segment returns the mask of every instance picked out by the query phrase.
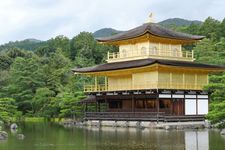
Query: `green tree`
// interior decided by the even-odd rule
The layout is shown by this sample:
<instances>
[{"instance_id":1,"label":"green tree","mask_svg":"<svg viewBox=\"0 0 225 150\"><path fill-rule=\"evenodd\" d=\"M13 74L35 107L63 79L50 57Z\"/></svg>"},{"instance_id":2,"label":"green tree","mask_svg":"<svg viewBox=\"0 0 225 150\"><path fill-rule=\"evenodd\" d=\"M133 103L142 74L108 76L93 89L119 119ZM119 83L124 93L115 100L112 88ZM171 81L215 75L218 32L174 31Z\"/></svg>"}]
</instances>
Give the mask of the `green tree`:
<instances>
[{"instance_id":1,"label":"green tree","mask_svg":"<svg viewBox=\"0 0 225 150\"><path fill-rule=\"evenodd\" d=\"M75 64L77 67L81 67L92 66L95 64L99 64L104 62L106 59L107 53L108 51L113 52L118 50L118 47L114 46L105 45L99 44L97 42L94 38L92 34L87 32L81 32L80 34L74 37L71 41L71 59L75 60Z\"/></svg>"},{"instance_id":2,"label":"green tree","mask_svg":"<svg viewBox=\"0 0 225 150\"><path fill-rule=\"evenodd\" d=\"M59 51L58 51L55 53L50 55L50 57L43 57L41 58L42 70L43 71L42 73L43 77L42 80L45 84L45 86L56 93L56 95L61 91L62 91L64 86L69 82L68 79L72 74L69 74L71 67L72 67L71 62L68 58L67 58Z\"/></svg>"},{"instance_id":3,"label":"green tree","mask_svg":"<svg viewBox=\"0 0 225 150\"><path fill-rule=\"evenodd\" d=\"M33 113L37 116L41 116L50 119L50 118L54 118L58 116L59 110L58 103L55 98L55 92L45 87L43 88L39 88L37 89L35 94L32 100L32 103L34 112Z\"/></svg>"},{"instance_id":4,"label":"green tree","mask_svg":"<svg viewBox=\"0 0 225 150\"><path fill-rule=\"evenodd\" d=\"M55 95L54 91L49 90L49 89L45 87L43 88L39 88L37 89L35 94L32 100L32 103L34 114L37 115L41 114L43 112L43 108L45 104L47 104L48 101L51 101L49 100L55 96Z\"/></svg>"},{"instance_id":5,"label":"green tree","mask_svg":"<svg viewBox=\"0 0 225 150\"><path fill-rule=\"evenodd\" d=\"M0 120L6 123L8 123L8 124L21 116L21 113L17 111L17 107L14 99L10 98L0 98Z\"/></svg>"},{"instance_id":6,"label":"green tree","mask_svg":"<svg viewBox=\"0 0 225 150\"><path fill-rule=\"evenodd\" d=\"M224 128L225 126L225 101L221 101L223 102L212 102L210 105L210 111L207 116L207 117L213 124L217 124L217 127L222 128Z\"/></svg>"},{"instance_id":7,"label":"green tree","mask_svg":"<svg viewBox=\"0 0 225 150\"><path fill-rule=\"evenodd\" d=\"M11 64L12 64L12 59L8 56L4 54L0 55L0 70L4 70L9 69Z\"/></svg>"},{"instance_id":8,"label":"green tree","mask_svg":"<svg viewBox=\"0 0 225 150\"><path fill-rule=\"evenodd\" d=\"M39 47L36 49L35 50L35 54L39 56L40 57L48 57L52 54L55 53L55 49L53 49L47 45Z\"/></svg>"},{"instance_id":9,"label":"green tree","mask_svg":"<svg viewBox=\"0 0 225 150\"><path fill-rule=\"evenodd\" d=\"M0 70L0 98L7 97L8 95L7 94L7 90L6 86L8 85L9 75L9 71L7 70Z\"/></svg>"},{"instance_id":10,"label":"green tree","mask_svg":"<svg viewBox=\"0 0 225 150\"><path fill-rule=\"evenodd\" d=\"M220 23L218 20L211 18L213 17L208 17L201 26L199 30L199 32L201 35L205 35L207 38L211 38L214 41L219 39L219 35Z\"/></svg>"},{"instance_id":11,"label":"green tree","mask_svg":"<svg viewBox=\"0 0 225 150\"><path fill-rule=\"evenodd\" d=\"M215 43L216 42L214 42L210 39L204 39L200 42L199 42L193 50L194 50L195 56L197 62L208 63L216 64L215 63L215 59L209 59L213 56L215 57L217 54L215 50L216 50Z\"/></svg>"},{"instance_id":12,"label":"green tree","mask_svg":"<svg viewBox=\"0 0 225 150\"><path fill-rule=\"evenodd\" d=\"M16 48L9 48L11 49L7 49L6 52L7 56L13 59L17 58L18 57L22 57L24 58L27 57L25 58L32 57L33 52L32 54L32 52L28 52L24 50Z\"/></svg>"},{"instance_id":13,"label":"green tree","mask_svg":"<svg viewBox=\"0 0 225 150\"><path fill-rule=\"evenodd\" d=\"M187 27L184 31L187 33L196 35L201 34L199 32L201 31L199 31L201 26L197 24L193 23L191 25Z\"/></svg>"},{"instance_id":14,"label":"green tree","mask_svg":"<svg viewBox=\"0 0 225 150\"><path fill-rule=\"evenodd\" d=\"M41 70L38 58L30 58L24 59L26 58L17 57L13 63L11 67L9 80L9 84L7 87L8 95L16 100L16 102L18 105L18 109L24 113L31 111L32 111L32 108L31 101L35 93L37 88L42 87L43 87L44 84L42 80L43 78L42 70Z\"/></svg>"},{"instance_id":15,"label":"green tree","mask_svg":"<svg viewBox=\"0 0 225 150\"><path fill-rule=\"evenodd\" d=\"M210 39L204 39L200 42L198 43L194 49L196 61L199 62L213 64L225 65L225 39L223 38L221 38L221 40L217 42L215 42Z\"/></svg>"},{"instance_id":16,"label":"green tree","mask_svg":"<svg viewBox=\"0 0 225 150\"><path fill-rule=\"evenodd\" d=\"M219 34L220 37L225 37L225 18L224 18L220 25Z\"/></svg>"},{"instance_id":17,"label":"green tree","mask_svg":"<svg viewBox=\"0 0 225 150\"><path fill-rule=\"evenodd\" d=\"M81 32L81 33L72 39L71 44L71 53L73 54L72 57L75 57L71 59L75 59L75 62L77 66L81 67L93 65L95 64L94 55L95 55L94 50L95 47L97 43L96 42L91 33L85 32Z\"/></svg>"},{"instance_id":18,"label":"green tree","mask_svg":"<svg viewBox=\"0 0 225 150\"><path fill-rule=\"evenodd\" d=\"M59 49L60 49L63 55L67 57L70 57L70 42L69 38L65 37L67 36L60 35L59 36L55 36L57 37L51 39L47 41L48 46L52 49L55 49L56 52L58 48Z\"/></svg>"},{"instance_id":19,"label":"green tree","mask_svg":"<svg viewBox=\"0 0 225 150\"><path fill-rule=\"evenodd\" d=\"M79 101L84 98L86 97L84 96L83 92L77 92L73 93L69 92L64 92L62 93L58 95L57 94L57 99L61 100L60 101L60 117L63 118L71 118L76 119L82 117L83 108L81 104L79 104Z\"/></svg>"},{"instance_id":20,"label":"green tree","mask_svg":"<svg viewBox=\"0 0 225 150\"><path fill-rule=\"evenodd\" d=\"M60 35L59 36L55 36L57 37L51 39L47 41L45 45L38 47L35 51L36 54L41 57L43 56L48 57L53 54L57 51L61 51L64 56L69 57L70 57L71 53L70 55L70 42L69 38L65 37L67 36Z\"/></svg>"}]
</instances>

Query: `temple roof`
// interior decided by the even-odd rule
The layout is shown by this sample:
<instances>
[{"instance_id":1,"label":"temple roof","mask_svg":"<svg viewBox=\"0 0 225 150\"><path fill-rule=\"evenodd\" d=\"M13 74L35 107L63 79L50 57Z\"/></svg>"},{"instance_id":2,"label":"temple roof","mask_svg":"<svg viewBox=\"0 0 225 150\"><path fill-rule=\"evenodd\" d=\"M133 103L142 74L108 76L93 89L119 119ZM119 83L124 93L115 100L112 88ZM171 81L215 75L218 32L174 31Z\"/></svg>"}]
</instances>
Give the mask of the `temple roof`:
<instances>
[{"instance_id":1,"label":"temple roof","mask_svg":"<svg viewBox=\"0 0 225 150\"><path fill-rule=\"evenodd\" d=\"M147 58L149 59L144 59L128 61L118 62L113 63L109 63L98 65L93 67L79 68L75 68L71 70L74 72L83 73L98 72L109 71L125 69L135 68L147 66L155 64L159 64L169 66L186 67L199 68L214 69L218 69L225 70L225 66L212 65L200 63L191 62L183 61L167 60L159 59L155 59Z\"/></svg>"},{"instance_id":2,"label":"temple roof","mask_svg":"<svg viewBox=\"0 0 225 150\"><path fill-rule=\"evenodd\" d=\"M184 33L178 32L165 28L158 24L154 23L146 23L142 25L130 30L108 37L100 38L95 39L100 42L113 42L130 39L137 37L139 37L147 33L148 33L155 36L160 37L172 39L183 40L200 40L204 38L204 36L193 35Z\"/></svg>"}]
</instances>

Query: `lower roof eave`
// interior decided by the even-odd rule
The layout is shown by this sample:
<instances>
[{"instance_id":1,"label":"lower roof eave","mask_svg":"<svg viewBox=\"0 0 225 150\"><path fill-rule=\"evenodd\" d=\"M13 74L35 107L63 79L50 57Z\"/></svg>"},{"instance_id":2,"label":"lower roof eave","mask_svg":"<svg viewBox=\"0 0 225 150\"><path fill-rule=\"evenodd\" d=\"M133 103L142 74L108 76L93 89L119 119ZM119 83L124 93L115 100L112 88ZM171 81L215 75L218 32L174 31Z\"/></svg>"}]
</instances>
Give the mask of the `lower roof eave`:
<instances>
[{"instance_id":1,"label":"lower roof eave","mask_svg":"<svg viewBox=\"0 0 225 150\"><path fill-rule=\"evenodd\" d=\"M225 71L225 66L212 65L199 63L183 61L168 60L160 59L155 59L147 58L149 59L144 59L127 61L111 63L102 64L97 66L84 68L78 68L72 69L73 72L77 74L97 75L101 75L114 72L122 71L126 71L151 67L157 67L155 68L162 67L170 68L172 69L187 70L189 69L197 71L198 70L209 72L218 72Z\"/></svg>"}]
</instances>

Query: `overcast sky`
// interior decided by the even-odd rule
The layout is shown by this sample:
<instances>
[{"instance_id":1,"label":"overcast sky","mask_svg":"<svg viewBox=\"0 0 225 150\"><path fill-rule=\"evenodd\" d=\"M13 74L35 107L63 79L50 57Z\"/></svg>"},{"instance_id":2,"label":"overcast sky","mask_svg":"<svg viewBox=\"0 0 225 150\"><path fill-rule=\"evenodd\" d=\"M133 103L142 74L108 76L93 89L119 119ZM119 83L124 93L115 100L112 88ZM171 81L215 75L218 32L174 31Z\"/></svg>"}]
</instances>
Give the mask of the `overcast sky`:
<instances>
[{"instance_id":1,"label":"overcast sky","mask_svg":"<svg viewBox=\"0 0 225 150\"><path fill-rule=\"evenodd\" d=\"M210 16L221 21L225 16L225 0L147 0L0 0L0 44L10 41L21 40L28 38L34 38L42 40L46 40L57 35L64 35L70 38L82 31L86 31L93 32L101 28L110 27L119 30L126 30L134 27L143 24L150 12L154 13L155 22L170 18L183 18L193 20L203 20Z\"/></svg>"}]
</instances>

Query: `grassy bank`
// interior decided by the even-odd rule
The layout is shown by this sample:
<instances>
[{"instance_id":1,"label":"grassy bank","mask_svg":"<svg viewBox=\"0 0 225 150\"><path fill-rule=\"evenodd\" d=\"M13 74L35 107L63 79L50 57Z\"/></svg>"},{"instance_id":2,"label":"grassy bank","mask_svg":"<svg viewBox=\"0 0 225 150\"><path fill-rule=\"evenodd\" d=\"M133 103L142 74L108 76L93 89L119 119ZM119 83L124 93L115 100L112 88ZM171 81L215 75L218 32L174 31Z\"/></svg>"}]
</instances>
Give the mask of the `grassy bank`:
<instances>
[{"instance_id":1,"label":"grassy bank","mask_svg":"<svg viewBox=\"0 0 225 150\"><path fill-rule=\"evenodd\" d=\"M42 117L25 117L24 120L24 122L42 122L46 121L55 122L60 122L65 120L62 118L54 118L50 119Z\"/></svg>"}]
</instances>

